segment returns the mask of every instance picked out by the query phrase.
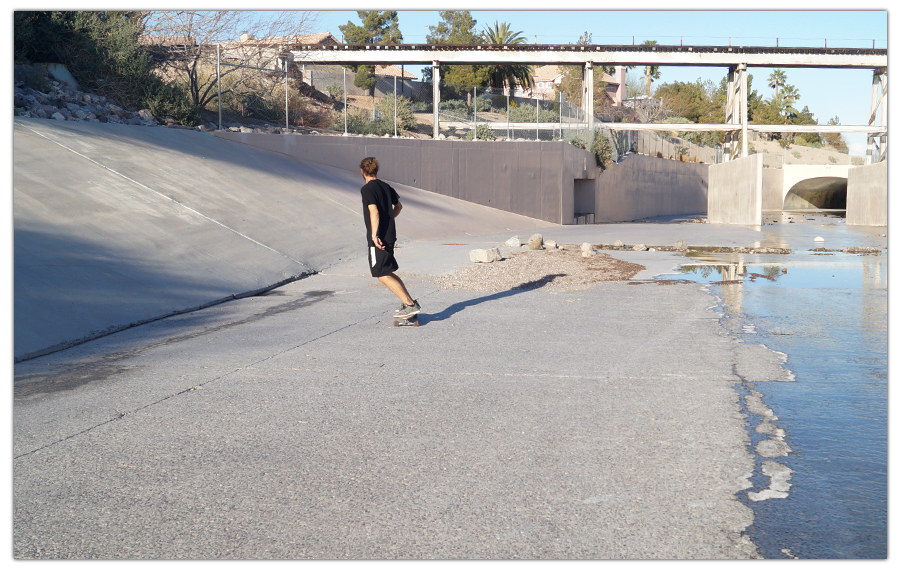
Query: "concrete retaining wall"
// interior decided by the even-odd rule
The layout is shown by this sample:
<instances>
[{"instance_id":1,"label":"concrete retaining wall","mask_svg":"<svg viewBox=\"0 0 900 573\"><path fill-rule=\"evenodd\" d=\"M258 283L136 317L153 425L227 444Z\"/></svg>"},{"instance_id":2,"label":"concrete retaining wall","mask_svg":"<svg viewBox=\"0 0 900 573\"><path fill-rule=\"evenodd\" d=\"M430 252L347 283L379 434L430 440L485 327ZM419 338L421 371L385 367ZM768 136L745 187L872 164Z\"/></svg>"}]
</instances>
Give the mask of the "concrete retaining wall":
<instances>
[{"instance_id":1,"label":"concrete retaining wall","mask_svg":"<svg viewBox=\"0 0 900 573\"><path fill-rule=\"evenodd\" d=\"M762 211L782 211L784 202L784 169L767 169L763 168L763 188Z\"/></svg>"},{"instance_id":2,"label":"concrete retaining wall","mask_svg":"<svg viewBox=\"0 0 900 573\"><path fill-rule=\"evenodd\" d=\"M761 155L752 155L748 157L710 166L709 173L709 186L708 219L710 223L719 224L761 225L762 219L763 175L763 164Z\"/></svg>"},{"instance_id":3,"label":"concrete retaining wall","mask_svg":"<svg viewBox=\"0 0 900 573\"><path fill-rule=\"evenodd\" d=\"M506 142L438 141L349 136L345 137L216 132L219 137L358 173L360 160L368 156L376 156L380 165L379 178L553 223L570 224L574 222L574 179L595 179L597 171L593 156L589 153L562 142Z\"/></svg>"},{"instance_id":4,"label":"concrete retaining wall","mask_svg":"<svg viewBox=\"0 0 900 573\"><path fill-rule=\"evenodd\" d=\"M645 217L706 212L708 166L633 155L600 174L592 154L562 142L491 142L401 139L351 136L346 137L216 132L219 137L358 173L360 159L369 156L377 157L381 166L379 176L383 179L553 223L575 224L576 215L593 211L595 222L629 221ZM576 206L576 179L579 199Z\"/></svg>"},{"instance_id":5,"label":"concrete retaining wall","mask_svg":"<svg viewBox=\"0 0 900 573\"><path fill-rule=\"evenodd\" d=\"M599 174L596 180L595 222L621 222L656 216L703 213L707 212L709 172L709 164L689 163L629 154L619 163Z\"/></svg>"},{"instance_id":6,"label":"concrete retaining wall","mask_svg":"<svg viewBox=\"0 0 900 573\"><path fill-rule=\"evenodd\" d=\"M888 201L887 197L888 183L888 176L887 161L875 164L850 168L848 175L847 192L847 205L846 216L848 225L875 226L886 226L888 218Z\"/></svg>"}]
</instances>

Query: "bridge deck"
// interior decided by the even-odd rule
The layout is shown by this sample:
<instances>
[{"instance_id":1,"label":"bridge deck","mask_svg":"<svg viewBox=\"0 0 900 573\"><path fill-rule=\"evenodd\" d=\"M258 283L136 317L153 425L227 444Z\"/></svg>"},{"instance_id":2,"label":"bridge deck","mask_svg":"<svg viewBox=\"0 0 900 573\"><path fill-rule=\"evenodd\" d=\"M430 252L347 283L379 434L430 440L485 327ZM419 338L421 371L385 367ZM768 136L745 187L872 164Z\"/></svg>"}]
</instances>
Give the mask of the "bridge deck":
<instances>
[{"instance_id":1,"label":"bridge deck","mask_svg":"<svg viewBox=\"0 0 900 573\"><path fill-rule=\"evenodd\" d=\"M302 45L292 52L295 62L346 64L374 63L385 64L426 64L437 61L447 64L491 64L514 63L539 64L582 64L588 61L603 65L727 66L740 64L780 68L803 67L875 69L887 67L887 49L741 46L682 46L574 45L523 44L518 45L357 44L326 45Z\"/></svg>"}]
</instances>

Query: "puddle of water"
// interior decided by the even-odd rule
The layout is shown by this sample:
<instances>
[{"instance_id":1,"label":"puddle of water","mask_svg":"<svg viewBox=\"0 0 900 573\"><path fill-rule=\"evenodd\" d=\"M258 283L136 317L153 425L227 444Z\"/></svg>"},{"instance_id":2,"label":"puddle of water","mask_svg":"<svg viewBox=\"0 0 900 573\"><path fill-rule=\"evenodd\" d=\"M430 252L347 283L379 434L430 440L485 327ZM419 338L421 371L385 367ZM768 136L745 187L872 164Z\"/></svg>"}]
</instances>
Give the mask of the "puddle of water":
<instances>
[{"instance_id":1,"label":"puddle of water","mask_svg":"<svg viewBox=\"0 0 900 573\"><path fill-rule=\"evenodd\" d=\"M766 558L852 558L885 559L887 555L887 256L836 253L821 257L807 250L786 255L748 255L704 253L682 268L683 274L668 276L709 284L710 291L720 298L724 326L742 342L764 345L789 356L784 366L793 372L795 381L745 383L739 393L759 392L766 405L773 411L793 453L770 460L757 455L757 470L751 491L762 491L771 480L762 474L765 463L777 462L792 470L787 497L751 501L746 491L741 499L755 512L755 523L747 530ZM767 437L755 431L758 419L748 416L752 447Z\"/></svg>"}]
</instances>

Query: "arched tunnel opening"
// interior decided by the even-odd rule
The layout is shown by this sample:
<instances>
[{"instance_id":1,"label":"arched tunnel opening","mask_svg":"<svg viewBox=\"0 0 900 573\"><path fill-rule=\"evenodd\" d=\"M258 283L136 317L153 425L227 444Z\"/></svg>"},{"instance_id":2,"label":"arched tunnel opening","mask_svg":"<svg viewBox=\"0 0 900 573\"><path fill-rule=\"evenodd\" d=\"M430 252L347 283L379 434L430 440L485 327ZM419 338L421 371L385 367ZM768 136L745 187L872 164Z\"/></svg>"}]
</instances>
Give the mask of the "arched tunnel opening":
<instances>
[{"instance_id":1,"label":"arched tunnel opening","mask_svg":"<svg viewBox=\"0 0 900 573\"><path fill-rule=\"evenodd\" d=\"M783 210L846 210L847 198L847 179L840 177L816 177L799 182L792 187L785 197Z\"/></svg>"}]
</instances>

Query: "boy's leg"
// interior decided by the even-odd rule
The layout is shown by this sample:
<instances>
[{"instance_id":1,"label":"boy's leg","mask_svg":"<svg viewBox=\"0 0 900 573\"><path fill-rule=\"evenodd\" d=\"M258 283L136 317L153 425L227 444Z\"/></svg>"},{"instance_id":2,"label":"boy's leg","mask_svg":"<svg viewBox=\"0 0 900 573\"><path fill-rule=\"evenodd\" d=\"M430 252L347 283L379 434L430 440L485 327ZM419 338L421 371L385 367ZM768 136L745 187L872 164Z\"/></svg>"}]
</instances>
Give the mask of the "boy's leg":
<instances>
[{"instance_id":1,"label":"boy's leg","mask_svg":"<svg viewBox=\"0 0 900 573\"><path fill-rule=\"evenodd\" d=\"M398 276L391 272L390 274L376 278L381 282L405 304L411 306L414 302L407 290L404 283Z\"/></svg>"}]
</instances>

